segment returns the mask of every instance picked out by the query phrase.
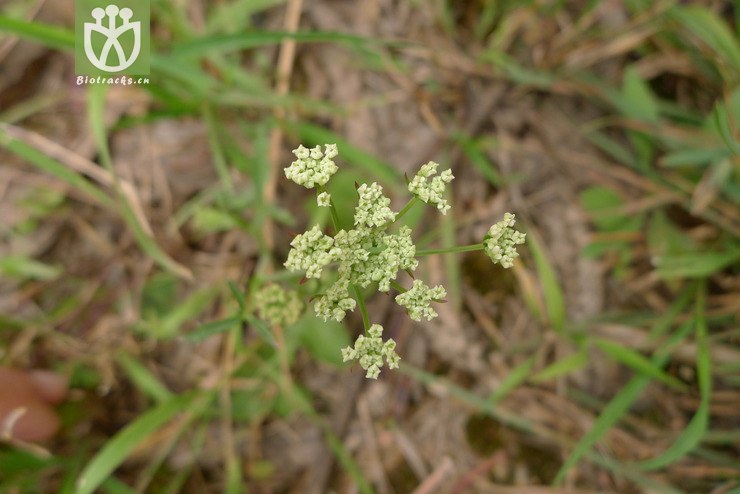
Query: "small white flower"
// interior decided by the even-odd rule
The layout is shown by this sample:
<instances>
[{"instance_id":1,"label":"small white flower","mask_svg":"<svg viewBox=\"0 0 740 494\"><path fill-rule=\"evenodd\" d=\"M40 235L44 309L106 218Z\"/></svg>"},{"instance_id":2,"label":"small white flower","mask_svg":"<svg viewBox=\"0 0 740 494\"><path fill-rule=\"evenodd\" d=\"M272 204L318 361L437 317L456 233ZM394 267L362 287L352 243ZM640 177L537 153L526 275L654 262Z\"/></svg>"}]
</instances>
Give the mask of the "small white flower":
<instances>
[{"instance_id":1,"label":"small white flower","mask_svg":"<svg viewBox=\"0 0 740 494\"><path fill-rule=\"evenodd\" d=\"M513 266L514 259L520 255L516 250L516 245L524 244L526 235L513 229L515 222L515 215L511 213L506 213L503 219L490 228L484 240L484 250L494 263L500 263L502 267L509 268Z\"/></svg>"},{"instance_id":2,"label":"small white flower","mask_svg":"<svg viewBox=\"0 0 740 494\"><path fill-rule=\"evenodd\" d=\"M438 165L436 162L431 161L421 167L419 171L408 185L408 190L413 194L426 203L434 205L445 215L451 207L443 196L445 192L446 185L452 181L454 177L449 169L444 171L440 174L436 176Z\"/></svg>"},{"instance_id":3,"label":"small white flower","mask_svg":"<svg viewBox=\"0 0 740 494\"><path fill-rule=\"evenodd\" d=\"M388 365L389 369L398 368L400 360L400 358L395 351L396 344L394 340L390 339L383 343L382 337L383 327L378 324L373 324L368 330L368 336L362 335L358 336L353 347L347 347L342 350L343 361L346 362L351 360L358 359L362 368L366 370L366 378L375 379L379 376L380 369L383 365L383 359L384 357Z\"/></svg>"},{"instance_id":4,"label":"small white flower","mask_svg":"<svg viewBox=\"0 0 740 494\"><path fill-rule=\"evenodd\" d=\"M374 364L367 368L366 378L374 379L378 380L377 379L380 373L380 367L376 364Z\"/></svg>"},{"instance_id":5,"label":"small white flower","mask_svg":"<svg viewBox=\"0 0 740 494\"><path fill-rule=\"evenodd\" d=\"M441 301L446 295L446 291L443 286L438 285L433 288L428 287L422 280L415 280L411 288L407 291L401 294L397 295L395 299L398 304L406 308L411 319L419 322L423 316L430 321L438 315L436 311L430 307L431 301Z\"/></svg>"},{"instance_id":6,"label":"small white flower","mask_svg":"<svg viewBox=\"0 0 740 494\"><path fill-rule=\"evenodd\" d=\"M309 150L301 145L296 149L293 152L297 159L288 167L284 169L285 177L307 188L312 188L317 185L322 186L326 184L331 177L339 169L332 160L338 153L336 144L326 144L322 153L320 145Z\"/></svg>"},{"instance_id":7,"label":"small white flower","mask_svg":"<svg viewBox=\"0 0 740 494\"><path fill-rule=\"evenodd\" d=\"M317 203L319 207L330 207L331 195L327 192L321 192L317 197Z\"/></svg>"},{"instance_id":8,"label":"small white flower","mask_svg":"<svg viewBox=\"0 0 740 494\"><path fill-rule=\"evenodd\" d=\"M331 159L337 156L338 154L337 144L325 144L324 149L324 159Z\"/></svg>"}]
</instances>

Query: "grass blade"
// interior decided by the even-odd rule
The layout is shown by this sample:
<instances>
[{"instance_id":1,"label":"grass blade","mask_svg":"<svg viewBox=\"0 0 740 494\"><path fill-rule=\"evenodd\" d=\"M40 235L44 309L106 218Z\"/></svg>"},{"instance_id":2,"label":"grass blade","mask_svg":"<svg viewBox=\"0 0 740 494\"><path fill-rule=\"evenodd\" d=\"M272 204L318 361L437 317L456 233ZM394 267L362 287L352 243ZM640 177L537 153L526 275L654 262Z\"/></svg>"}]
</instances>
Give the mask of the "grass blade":
<instances>
[{"instance_id":1,"label":"grass blade","mask_svg":"<svg viewBox=\"0 0 740 494\"><path fill-rule=\"evenodd\" d=\"M740 74L740 49L736 38L722 21L706 8L697 6L691 7L681 7L677 6L670 11L670 15L675 19L685 28L709 46L726 61L735 78Z\"/></svg>"},{"instance_id":2,"label":"grass blade","mask_svg":"<svg viewBox=\"0 0 740 494\"><path fill-rule=\"evenodd\" d=\"M697 345L697 374L700 393L700 404L693 418L675 442L659 456L643 462L639 465L645 470L653 470L665 467L677 461L687 454L699 444L706 433L708 428L710 402L712 389L711 374L711 364L708 339L707 338L707 325L705 316L706 288L701 286L697 296L695 320Z\"/></svg>"},{"instance_id":3,"label":"grass blade","mask_svg":"<svg viewBox=\"0 0 740 494\"><path fill-rule=\"evenodd\" d=\"M661 165L667 167L696 167L705 166L711 162L723 159L731 156L731 152L725 148L689 148L678 150L668 153L659 160Z\"/></svg>"},{"instance_id":4,"label":"grass blade","mask_svg":"<svg viewBox=\"0 0 740 494\"><path fill-rule=\"evenodd\" d=\"M516 59L498 50L488 50L482 57L485 61L490 62L500 69L508 79L525 86L531 86L540 89L549 89L557 80L556 75L542 71L533 70L520 64Z\"/></svg>"},{"instance_id":5,"label":"grass blade","mask_svg":"<svg viewBox=\"0 0 740 494\"><path fill-rule=\"evenodd\" d=\"M58 161L35 148L15 136L12 126L0 122L0 145L42 171L54 176L90 197L99 203L106 206L114 205L109 196L79 174L71 170Z\"/></svg>"},{"instance_id":6,"label":"grass blade","mask_svg":"<svg viewBox=\"0 0 740 494\"><path fill-rule=\"evenodd\" d=\"M582 457L588 453L594 445L602 439L611 428L615 424L624 416L645 387L650 383L650 378L641 375L634 378L628 382L606 406L591 428L576 445L570 455L562 465L552 484L558 485L563 482L569 470L578 463ZM661 367L667 362L670 348L688 334L692 327L691 320L682 326L662 349L651 360L654 365ZM662 321L658 321L655 326L665 323Z\"/></svg>"},{"instance_id":7,"label":"grass blade","mask_svg":"<svg viewBox=\"0 0 740 494\"><path fill-rule=\"evenodd\" d=\"M488 159L483 150L483 145L480 139L474 139L469 137L463 133L457 133L454 137L461 149L468 159L488 181L493 186L497 187L502 186L503 180L501 176L493 163Z\"/></svg>"},{"instance_id":8,"label":"grass blade","mask_svg":"<svg viewBox=\"0 0 740 494\"><path fill-rule=\"evenodd\" d=\"M554 268L547 257L540 238L533 230L528 228L527 231L528 240L527 244L533 256L542 288L549 320L554 329L561 333L565 324L566 314L564 296L555 272Z\"/></svg>"},{"instance_id":9,"label":"grass blade","mask_svg":"<svg viewBox=\"0 0 740 494\"><path fill-rule=\"evenodd\" d=\"M558 472L553 482L556 486L563 482L568 471L579 462L582 457L598 442L603 438L606 434L623 416L649 382L649 377L639 376L634 378L623 387L604 409L591 428L577 444Z\"/></svg>"},{"instance_id":10,"label":"grass blade","mask_svg":"<svg viewBox=\"0 0 740 494\"><path fill-rule=\"evenodd\" d=\"M232 280L228 280L228 286L230 291L237 303L242 314L246 309L246 303L245 299L244 294Z\"/></svg>"},{"instance_id":11,"label":"grass blade","mask_svg":"<svg viewBox=\"0 0 740 494\"><path fill-rule=\"evenodd\" d=\"M672 376L664 372L658 367L654 365L651 361L639 353L612 341L603 339L599 339L594 342L597 347L613 359L631 368L637 372L651 378L659 381L675 389L682 391L686 390L687 386L679 380Z\"/></svg>"},{"instance_id":12,"label":"grass blade","mask_svg":"<svg viewBox=\"0 0 740 494\"><path fill-rule=\"evenodd\" d=\"M38 42L47 47L60 50L73 50L75 42L74 33L70 30L47 24L15 19L0 15L0 31L8 32L28 40L32 40Z\"/></svg>"},{"instance_id":13,"label":"grass blade","mask_svg":"<svg viewBox=\"0 0 740 494\"><path fill-rule=\"evenodd\" d=\"M177 58L205 56L215 51L222 53L278 44L287 39L292 39L298 42L322 42L359 44L378 43L375 39L335 32L272 32L258 31L255 32L208 36L196 39L179 45L171 52L171 56Z\"/></svg>"},{"instance_id":14,"label":"grass blade","mask_svg":"<svg viewBox=\"0 0 740 494\"><path fill-rule=\"evenodd\" d=\"M479 397L473 393L444 379L417 368L402 363L400 369L403 373L428 386L444 387L451 397L458 399L472 407L476 408L486 415L497 420L506 425L524 432L533 433L534 424L518 415L509 413L489 403L486 399ZM638 469L633 468L618 461L587 450L584 455L589 461L633 481L639 485L648 488L653 492L659 492L669 494L677 494L681 492L646 476Z\"/></svg>"},{"instance_id":15,"label":"grass blade","mask_svg":"<svg viewBox=\"0 0 740 494\"><path fill-rule=\"evenodd\" d=\"M214 167L219 178L225 189L229 194L233 194L234 188L229 169L220 137L221 129L219 125L213 108L209 105L204 105L203 114L203 119L206 124L209 143L211 148Z\"/></svg>"},{"instance_id":16,"label":"grass blade","mask_svg":"<svg viewBox=\"0 0 740 494\"><path fill-rule=\"evenodd\" d=\"M251 326L255 328L262 338L268 343L274 347L277 347L277 343L271 331L263 322L249 314L245 314L243 317Z\"/></svg>"},{"instance_id":17,"label":"grass blade","mask_svg":"<svg viewBox=\"0 0 740 494\"><path fill-rule=\"evenodd\" d=\"M58 266L50 265L22 255L9 255L0 257L0 272L5 276L23 279L31 279L45 281L52 280L59 277L63 270Z\"/></svg>"},{"instance_id":18,"label":"grass blade","mask_svg":"<svg viewBox=\"0 0 740 494\"><path fill-rule=\"evenodd\" d=\"M145 228L137 219L130 204L121 191L120 183L115 172L107 142L104 118L106 87L102 85L91 86L89 92L88 111L94 138L100 153L100 158L103 165L115 179L115 187L119 201L120 213L144 252L152 258L161 267L182 278L189 280L193 279L192 271L170 258L159 246L154 238L146 232Z\"/></svg>"},{"instance_id":19,"label":"grass blade","mask_svg":"<svg viewBox=\"0 0 740 494\"><path fill-rule=\"evenodd\" d=\"M136 494L136 492L124 483L114 478L108 478L103 482L100 489L108 494Z\"/></svg>"},{"instance_id":20,"label":"grass blade","mask_svg":"<svg viewBox=\"0 0 740 494\"><path fill-rule=\"evenodd\" d=\"M154 433L179 413L191 406L200 395L194 394L188 394L171 399L161 404L141 415L113 437L93 458L83 470L78 479L76 494L92 494L130 454L138 445L149 439L150 435Z\"/></svg>"},{"instance_id":21,"label":"grass blade","mask_svg":"<svg viewBox=\"0 0 740 494\"><path fill-rule=\"evenodd\" d=\"M660 256L655 259L654 263L660 276L666 279L683 278L704 278L724 269L740 260L740 249L736 248L725 252L708 251L691 253Z\"/></svg>"},{"instance_id":22,"label":"grass blade","mask_svg":"<svg viewBox=\"0 0 740 494\"><path fill-rule=\"evenodd\" d=\"M362 494L371 494L374 492L370 484L364 476L362 471L342 442L328 427L325 431L325 438L336 459L352 479L359 490Z\"/></svg>"},{"instance_id":23,"label":"grass blade","mask_svg":"<svg viewBox=\"0 0 740 494\"><path fill-rule=\"evenodd\" d=\"M651 123L656 123L659 118L658 108L653 95L648 85L640 76L634 67L628 67L625 71L621 97L615 102L622 113L629 118Z\"/></svg>"},{"instance_id":24,"label":"grass blade","mask_svg":"<svg viewBox=\"0 0 740 494\"><path fill-rule=\"evenodd\" d=\"M736 155L740 154L740 144L737 143L735 138L729 113L725 105L717 102L711 116L714 125L722 140L730 151Z\"/></svg>"},{"instance_id":25,"label":"grass blade","mask_svg":"<svg viewBox=\"0 0 740 494\"><path fill-rule=\"evenodd\" d=\"M129 378L141 391L151 397L158 403L163 403L173 398L174 394L168 390L144 365L124 352L119 352L116 356L116 360Z\"/></svg>"},{"instance_id":26,"label":"grass blade","mask_svg":"<svg viewBox=\"0 0 740 494\"><path fill-rule=\"evenodd\" d=\"M533 369L536 359L534 355L518 365L504 378L499 386L487 399L490 405L494 405L527 379Z\"/></svg>"},{"instance_id":27,"label":"grass blade","mask_svg":"<svg viewBox=\"0 0 740 494\"><path fill-rule=\"evenodd\" d=\"M227 318L215 321L212 321L201 325L194 331L188 334L184 337L189 341L196 342L201 341L213 335L228 331L234 328L242 319L238 316L232 316Z\"/></svg>"},{"instance_id":28,"label":"grass blade","mask_svg":"<svg viewBox=\"0 0 740 494\"><path fill-rule=\"evenodd\" d=\"M539 383L545 382L561 376L566 375L582 368L588 363L588 354L584 351L580 351L555 362L549 366L533 375L531 378L532 382Z\"/></svg>"}]
</instances>

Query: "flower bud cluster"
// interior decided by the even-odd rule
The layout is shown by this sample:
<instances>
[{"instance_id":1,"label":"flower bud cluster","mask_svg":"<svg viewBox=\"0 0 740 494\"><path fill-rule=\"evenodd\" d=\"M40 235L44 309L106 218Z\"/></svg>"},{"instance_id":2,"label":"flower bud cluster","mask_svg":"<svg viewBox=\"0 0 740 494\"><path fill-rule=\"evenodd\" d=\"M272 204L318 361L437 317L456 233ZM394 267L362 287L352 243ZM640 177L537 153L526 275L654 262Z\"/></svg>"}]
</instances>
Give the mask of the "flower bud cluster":
<instances>
[{"instance_id":1,"label":"flower bud cluster","mask_svg":"<svg viewBox=\"0 0 740 494\"><path fill-rule=\"evenodd\" d=\"M438 316L438 314L431 306L431 301L442 301L446 296L446 291L443 286L439 285L431 288L420 280L415 280L411 288L405 292L396 296L395 300L400 306L405 307L411 319L419 322L423 316L429 321Z\"/></svg>"},{"instance_id":2,"label":"flower bud cluster","mask_svg":"<svg viewBox=\"0 0 740 494\"><path fill-rule=\"evenodd\" d=\"M343 361L346 362L351 360L358 359L362 368L366 370L366 377L372 379L377 379L383 364L384 357L389 369L399 368L400 358L395 351L396 344L394 340L389 339L383 343L382 337L383 327L378 324L373 324L368 331L368 336L362 335L358 336L353 347L347 347L342 350Z\"/></svg>"},{"instance_id":3,"label":"flower bud cluster","mask_svg":"<svg viewBox=\"0 0 740 494\"><path fill-rule=\"evenodd\" d=\"M292 271L306 271L306 278L316 278L320 277L323 267L332 262L339 253L338 249L333 249L334 240L329 236L323 234L319 226L317 225L310 230L302 234L296 236L290 244L292 248L289 253L288 258L284 265L288 269Z\"/></svg>"},{"instance_id":4,"label":"flower bud cluster","mask_svg":"<svg viewBox=\"0 0 740 494\"><path fill-rule=\"evenodd\" d=\"M312 188L317 185L322 186L326 184L331 177L338 169L336 164L331 160L338 155L336 144L326 144L322 153L320 145L310 149L301 145L296 149L293 152L297 159L288 167L284 169L285 177L307 188Z\"/></svg>"},{"instance_id":5,"label":"flower bud cluster","mask_svg":"<svg viewBox=\"0 0 740 494\"><path fill-rule=\"evenodd\" d=\"M418 266L418 262L415 258L415 247L412 240L410 227L404 226L399 229L398 233L384 233L380 231L360 228L349 232L346 236L338 234L338 245L343 245L342 252L347 254L340 265L339 270L340 276L347 275L352 283L365 288L372 283L377 283L379 292L388 292L390 288L390 281L395 279L399 270L413 270ZM350 243L345 240L354 237L354 242Z\"/></svg>"},{"instance_id":6,"label":"flower bud cluster","mask_svg":"<svg viewBox=\"0 0 740 494\"><path fill-rule=\"evenodd\" d=\"M413 270L419 265L414 256L415 251L410 228L404 226L396 233L384 233L378 230L360 227L349 231L341 230L334 238L334 246L330 251L333 255L332 260L339 263L337 270L338 278L318 299L314 307L317 315L325 320L333 319L339 321L344 318L348 310L354 310L356 303L349 293L350 286L354 285L364 288L376 282L380 291L386 292L390 290L390 281L395 279L399 270Z\"/></svg>"},{"instance_id":7,"label":"flower bud cluster","mask_svg":"<svg viewBox=\"0 0 740 494\"><path fill-rule=\"evenodd\" d=\"M338 322L343 320L347 311L353 311L356 306L356 300L349 295L349 278L345 276L340 276L327 290L324 294L320 296L314 305L314 309L317 316L322 318L325 321L332 319Z\"/></svg>"},{"instance_id":8,"label":"flower bud cluster","mask_svg":"<svg viewBox=\"0 0 740 494\"><path fill-rule=\"evenodd\" d=\"M381 227L395 220L396 215L389 207L391 200L383 195L382 187L374 182L370 185L363 183L357 190L359 196L358 205L355 210L354 221L355 226L360 227Z\"/></svg>"},{"instance_id":9,"label":"flower bud cluster","mask_svg":"<svg viewBox=\"0 0 740 494\"><path fill-rule=\"evenodd\" d=\"M408 190L413 194L426 203L434 205L445 215L451 207L443 196L446 188L446 184L450 183L454 177L449 169L444 171L440 174L436 176L438 163L431 161L423 166L408 185Z\"/></svg>"},{"instance_id":10,"label":"flower bud cluster","mask_svg":"<svg viewBox=\"0 0 740 494\"><path fill-rule=\"evenodd\" d=\"M511 213L506 213L503 219L492 226L484 239L484 250L494 263L500 263L502 267L509 268L513 266L514 259L519 256L515 246L525 243L526 234L520 232L513 229L515 222L515 215Z\"/></svg>"},{"instance_id":11,"label":"flower bud cluster","mask_svg":"<svg viewBox=\"0 0 740 494\"><path fill-rule=\"evenodd\" d=\"M264 286L254 294L254 303L259 317L273 325L284 327L291 325L299 318L303 310L303 304L300 299L297 292L293 290L285 290L280 286L272 283Z\"/></svg>"}]
</instances>

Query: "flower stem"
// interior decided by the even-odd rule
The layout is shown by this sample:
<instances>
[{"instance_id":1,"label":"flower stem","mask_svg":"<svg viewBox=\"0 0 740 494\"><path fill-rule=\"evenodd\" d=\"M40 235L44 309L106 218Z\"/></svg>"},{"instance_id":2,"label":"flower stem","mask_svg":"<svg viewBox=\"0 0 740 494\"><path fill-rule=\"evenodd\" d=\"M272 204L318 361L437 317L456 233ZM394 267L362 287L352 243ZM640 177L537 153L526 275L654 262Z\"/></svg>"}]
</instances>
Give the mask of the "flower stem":
<instances>
[{"instance_id":1,"label":"flower stem","mask_svg":"<svg viewBox=\"0 0 740 494\"><path fill-rule=\"evenodd\" d=\"M333 198L330 197L330 211L333 227L336 234L339 230L339 223L338 214L334 203ZM317 189L317 198L320 193L326 192L325 186L319 186Z\"/></svg>"},{"instance_id":2,"label":"flower stem","mask_svg":"<svg viewBox=\"0 0 740 494\"><path fill-rule=\"evenodd\" d=\"M393 280L391 280L390 283L391 286L396 290L401 293L405 293L407 290L397 282Z\"/></svg>"},{"instance_id":3,"label":"flower stem","mask_svg":"<svg viewBox=\"0 0 740 494\"><path fill-rule=\"evenodd\" d=\"M339 232L339 221L337 212L333 199L330 199L330 209L332 221L335 232L335 233Z\"/></svg>"},{"instance_id":4,"label":"flower stem","mask_svg":"<svg viewBox=\"0 0 740 494\"><path fill-rule=\"evenodd\" d=\"M407 203L399 212L396 216L394 223L399 221L411 208L416 202L418 198L414 195Z\"/></svg>"},{"instance_id":5,"label":"flower stem","mask_svg":"<svg viewBox=\"0 0 740 494\"><path fill-rule=\"evenodd\" d=\"M429 249L417 250L415 255L418 257L436 254L451 253L458 253L475 251L484 249L483 243L477 243L479 244L474 244L462 246L456 246L445 248Z\"/></svg>"},{"instance_id":6,"label":"flower stem","mask_svg":"<svg viewBox=\"0 0 740 494\"><path fill-rule=\"evenodd\" d=\"M362 316L363 324L366 334L369 329L370 325L369 318L366 305L364 299L360 290L357 285L352 285L360 310Z\"/></svg>"}]
</instances>

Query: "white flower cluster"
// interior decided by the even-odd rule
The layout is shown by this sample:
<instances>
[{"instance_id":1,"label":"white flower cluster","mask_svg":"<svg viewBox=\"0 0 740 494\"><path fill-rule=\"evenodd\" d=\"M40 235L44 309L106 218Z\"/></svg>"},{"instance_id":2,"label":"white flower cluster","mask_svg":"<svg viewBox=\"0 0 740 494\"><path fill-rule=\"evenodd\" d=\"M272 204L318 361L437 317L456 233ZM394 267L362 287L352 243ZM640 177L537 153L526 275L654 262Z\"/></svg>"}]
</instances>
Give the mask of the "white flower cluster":
<instances>
[{"instance_id":1,"label":"white flower cluster","mask_svg":"<svg viewBox=\"0 0 740 494\"><path fill-rule=\"evenodd\" d=\"M380 369L383 365L384 357L390 370L399 367L400 358L395 351L396 344L394 340L390 339L383 343L382 337L383 327L378 324L373 324L368 331L368 336L361 335L357 338L353 347L347 347L342 350L343 361L346 362L351 360L358 359L362 368L366 370L366 377L372 379L376 379L380 373Z\"/></svg>"},{"instance_id":2,"label":"white flower cluster","mask_svg":"<svg viewBox=\"0 0 740 494\"><path fill-rule=\"evenodd\" d=\"M340 276L347 275L352 283L364 288L373 283L377 283L379 291L386 292L390 291L390 281L395 279L399 270L414 270L418 265L418 260L414 258L416 250L411 237L411 229L406 226L402 226L397 233L386 234L375 230L361 229L350 231L346 238L355 238L354 242L346 244L341 250L348 255L343 260L339 268ZM344 245L344 235L337 245Z\"/></svg>"},{"instance_id":3,"label":"white flower cluster","mask_svg":"<svg viewBox=\"0 0 740 494\"><path fill-rule=\"evenodd\" d=\"M438 165L436 162L431 161L422 167L408 185L408 190L426 203L434 205L445 215L451 207L443 196L446 188L446 184L450 183L455 178L449 169L444 171L440 174L436 176Z\"/></svg>"},{"instance_id":4,"label":"white flower cluster","mask_svg":"<svg viewBox=\"0 0 740 494\"><path fill-rule=\"evenodd\" d=\"M254 294L254 300L255 306L259 317L273 325L284 327L291 325L299 318L303 310L303 304L300 299L297 292L293 290L285 290L277 284L267 284Z\"/></svg>"},{"instance_id":5,"label":"white flower cluster","mask_svg":"<svg viewBox=\"0 0 740 494\"><path fill-rule=\"evenodd\" d=\"M325 144L323 153L320 146L309 149L301 145L292 152L298 158L288 167L284 169L285 177L307 188L312 188L317 185L322 186L326 184L331 177L338 169L336 164L331 160L338 155L338 153L336 144Z\"/></svg>"},{"instance_id":6,"label":"white flower cluster","mask_svg":"<svg viewBox=\"0 0 740 494\"><path fill-rule=\"evenodd\" d=\"M400 269L410 272L418 266L415 247L409 226L400 226L397 231L389 231L399 217L390 207L391 200L383 194L383 188L376 183L358 185L358 203L355 209L353 228L339 231L332 237L324 234L318 225L294 239L285 266L292 271L305 271L306 278L320 278L323 268L330 264L336 265L337 278L317 298L314 307L316 314L325 320L342 321L348 312L363 304L359 290L377 284L379 291L388 292ZM336 145L326 145L323 153L318 146L310 150L300 145L294 152L298 159L284 170L288 178L308 188L319 186L317 204L322 207L331 207L333 219L337 216L329 193L322 188L338 169L332 160L337 154ZM396 343L392 340L382 341L383 327L373 323L366 334L358 337L353 347L343 348L342 353L344 361L358 359L368 378L377 379L384 360L390 369L398 367L400 359L395 350ZM408 190L415 196L446 214L451 207L444 197L446 187L454 178L449 169L437 174L438 164L429 161L408 184ZM507 213L502 221L491 227L482 244L483 248L493 261L510 268L517 254L515 246L524 242L525 235L514 229L514 214ZM432 288L420 280L415 280L411 288L395 297L396 302L406 309L411 319L420 321L424 318L431 320L439 314L431 307L432 302L442 301L447 294L441 284ZM265 289L265 295L258 295L258 302L265 306L258 309L262 318L283 323L292 319L278 312L281 303L294 310L300 302L294 295L283 295L278 288Z\"/></svg>"},{"instance_id":7,"label":"white flower cluster","mask_svg":"<svg viewBox=\"0 0 740 494\"><path fill-rule=\"evenodd\" d=\"M439 285L431 288L420 280L415 280L411 288L407 291L396 296L395 300L401 306L406 308L410 318L416 321L420 321L423 316L429 321L438 316L438 314L430 305L432 301L442 301L446 295L446 291L443 286Z\"/></svg>"},{"instance_id":8,"label":"white flower cluster","mask_svg":"<svg viewBox=\"0 0 740 494\"><path fill-rule=\"evenodd\" d=\"M364 288L376 282L380 291L386 292L390 290L390 281L395 279L399 270L413 270L418 266L410 228L404 226L396 233L387 234L377 230L362 227L348 231L342 230L334 237L334 246L329 252L333 255L332 260L339 263L338 270L338 279L318 299L314 307L317 315L325 320L333 319L339 321L343 320L347 311L355 310L356 302L350 295L349 291L351 284Z\"/></svg>"},{"instance_id":9,"label":"white flower cluster","mask_svg":"<svg viewBox=\"0 0 740 494\"><path fill-rule=\"evenodd\" d=\"M306 271L306 278L316 278L320 277L323 267L333 261L339 253L338 249L333 248L334 240L329 236L323 234L319 226L317 225L310 230L302 234L296 236L290 244L292 248L289 253L288 260L284 263L285 267L292 271Z\"/></svg>"},{"instance_id":10,"label":"white flower cluster","mask_svg":"<svg viewBox=\"0 0 740 494\"><path fill-rule=\"evenodd\" d=\"M319 297L314 306L315 311L318 317L320 317L325 321L333 319L339 322L343 320L347 311L353 311L356 306L356 300L349 295L349 277L340 277L324 294Z\"/></svg>"},{"instance_id":11,"label":"white flower cluster","mask_svg":"<svg viewBox=\"0 0 740 494\"><path fill-rule=\"evenodd\" d=\"M357 189L359 196L358 205L355 210L354 221L355 226L362 226L370 228L375 227L381 227L395 220L396 215L389 207L391 200L383 195L383 190L381 186L374 182L371 185L363 184Z\"/></svg>"},{"instance_id":12,"label":"white flower cluster","mask_svg":"<svg viewBox=\"0 0 740 494\"><path fill-rule=\"evenodd\" d=\"M525 234L513 229L515 222L515 215L511 213L506 213L503 219L490 228L483 242L484 246L484 250L494 263L500 263L502 267L509 268L513 266L513 260L519 255L515 246L525 243Z\"/></svg>"},{"instance_id":13,"label":"white flower cluster","mask_svg":"<svg viewBox=\"0 0 740 494\"><path fill-rule=\"evenodd\" d=\"M329 193L327 192L321 192L317 197L317 203L319 207L330 207L331 203L331 197Z\"/></svg>"},{"instance_id":14,"label":"white flower cluster","mask_svg":"<svg viewBox=\"0 0 740 494\"><path fill-rule=\"evenodd\" d=\"M317 300L314 306L317 315L325 320L333 319L339 321L343 320L347 312L355 309L357 302L350 294L350 287L355 286L365 288L376 282L380 291L386 292L390 290L390 282L396 278L399 270L413 270L418 266L410 227L402 226L397 233L389 233L384 230L395 220L396 215L390 208L390 199L384 196L382 187L376 183L360 185L357 190L359 197L354 219L355 228L348 230L340 230L333 238L322 233L318 225L293 240L285 267L292 271L306 271L306 278L318 278L327 264L338 262L338 278ZM321 206L331 206L329 193L321 192L317 197L317 203ZM300 158L305 156L306 148L299 147L295 154ZM326 146L331 150L330 156L335 156L335 147Z\"/></svg>"}]
</instances>

